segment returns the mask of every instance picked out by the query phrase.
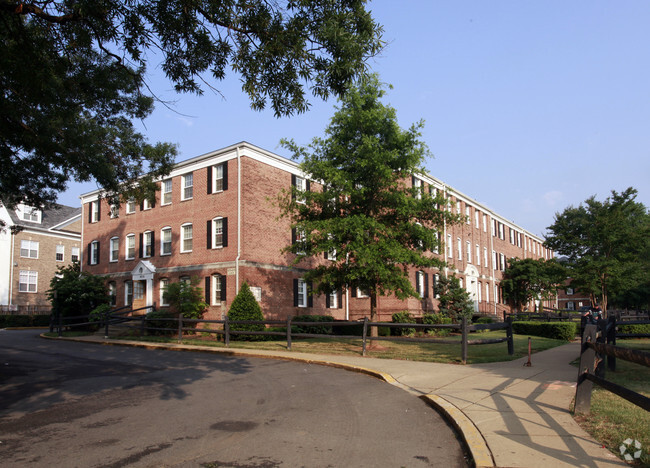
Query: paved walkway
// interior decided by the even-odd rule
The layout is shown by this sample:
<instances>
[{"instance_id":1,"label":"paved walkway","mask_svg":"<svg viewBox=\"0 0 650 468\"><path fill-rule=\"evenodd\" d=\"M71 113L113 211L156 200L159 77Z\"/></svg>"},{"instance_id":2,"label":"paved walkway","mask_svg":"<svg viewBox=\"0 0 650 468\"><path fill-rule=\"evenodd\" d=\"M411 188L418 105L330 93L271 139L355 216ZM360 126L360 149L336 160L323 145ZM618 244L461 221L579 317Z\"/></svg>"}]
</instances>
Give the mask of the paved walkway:
<instances>
[{"instance_id":1,"label":"paved walkway","mask_svg":"<svg viewBox=\"0 0 650 468\"><path fill-rule=\"evenodd\" d=\"M239 355L296 360L336 366L374 375L427 400L449 418L464 437L478 467L541 467L618 467L627 465L601 446L574 421L569 411L569 406L574 396L577 368L568 364L579 356L580 343L575 342L532 355L532 366L526 367L527 358L509 362L473 365L457 365L346 356L317 355L304 353L233 349L166 344L162 345L132 341L108 340L93 335L79 340L110 344L206 351Z\"/></svg>"}]
</instances>

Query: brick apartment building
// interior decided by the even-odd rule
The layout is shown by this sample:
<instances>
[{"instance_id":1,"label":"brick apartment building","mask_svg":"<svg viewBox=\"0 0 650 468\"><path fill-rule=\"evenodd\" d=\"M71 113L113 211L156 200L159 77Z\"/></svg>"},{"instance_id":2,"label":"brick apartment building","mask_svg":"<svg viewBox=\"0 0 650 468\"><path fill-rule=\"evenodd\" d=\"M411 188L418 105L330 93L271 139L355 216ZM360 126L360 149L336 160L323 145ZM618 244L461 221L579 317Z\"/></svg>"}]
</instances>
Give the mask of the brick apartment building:
<instances>
[{"instance_id":1,"label":"brick apartment building","mask_svg":"<svg viewBox=\"0 0 650 468\"><path fill-rule=\"evenodd\" d=\"M325 258L304 260L292 267L293 255L280 250L294 241L289 218L279 218L280 209L272 202L282 190L289 190L292 183L307 191L311 185L296 163L248 143L244 142L177 163L168 178L161 180L155 203L124 203L119 210L112 209L98 190L81 195L83 215L82 242L84 250L83 270L105 276L116 306L132 304L134 308L150 305L165 306L162 294L168 283L199 276L209 306L208 317L223 318L243 281L247 281L268 319L282 319L290 315L329 314L338 319L358 319L369 314L369 298L353 288L328 295L309 295L302 275L319 262L328 262ZM472 295L477 313L500 315L507 308L502 302L499 283L507 258L550 258L552 253L543 247L542 240L435 178L422 175L411 182L425 190L437 190L449 195L451 209L467 216L467 223L447 227L440 233L445 247L438 253L449 265L445 272L431 270L409 272L412 280L423 299L399 300L391 296L378 298L380 320L390 320L391 313L409 309L415 316L436 309L435 286L439 274L455 272Z\"/></svg>"},{"instance_id":2,"label":"brick apartment building","mask_svg":"<svg viewBox=\"0 0 650 468\"><path fill-rule=\"evenodd\" d=\"M5 224L5 228L0 231L0 306L3 311L20 312L40 311L49 313L50 305L46 293L50 286L50 282L59 266L66 266L75 260L79 261L81 257L81 209L60 205L53 209L41 210L20 204L13 211L0 204L0 218Z\"/></svg>"}]
</instances>

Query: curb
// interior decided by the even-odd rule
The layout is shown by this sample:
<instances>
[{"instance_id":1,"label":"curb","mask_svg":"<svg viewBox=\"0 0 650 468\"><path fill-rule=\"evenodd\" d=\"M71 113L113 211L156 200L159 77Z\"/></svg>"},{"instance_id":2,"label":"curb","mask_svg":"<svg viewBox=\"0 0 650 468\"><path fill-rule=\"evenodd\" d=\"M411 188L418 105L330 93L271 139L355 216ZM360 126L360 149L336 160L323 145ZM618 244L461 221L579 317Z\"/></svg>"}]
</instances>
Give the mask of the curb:
<instances>
[{"instance_id":1,"label":"curb","mask_svg":"<svg viewBox=\"0 0 650 468\"><path fill-rule=\"evenodd\" d=\"M126 340L112 341L89 340L81 338L67 337L48 337L41 333L40 338L55 340L61 340L111 346L127 346L146 349L162 349L189 352L208 352L232 356L239 356L281 360L307 363L327 366L364 374L378 379L402 389L407 389L390 374L370 368L325 360L320 360L295 356L287 356L279 354L265 354L239 349L227 349L202 346L167 343L163 344L147 343ZM429 394L419 397L442 415L457 431L469 452L473 468L492 468L496 466L491 453L481 433L467 416L459 409L440 396L433 394Z\"/></svg>"}]
</instances>

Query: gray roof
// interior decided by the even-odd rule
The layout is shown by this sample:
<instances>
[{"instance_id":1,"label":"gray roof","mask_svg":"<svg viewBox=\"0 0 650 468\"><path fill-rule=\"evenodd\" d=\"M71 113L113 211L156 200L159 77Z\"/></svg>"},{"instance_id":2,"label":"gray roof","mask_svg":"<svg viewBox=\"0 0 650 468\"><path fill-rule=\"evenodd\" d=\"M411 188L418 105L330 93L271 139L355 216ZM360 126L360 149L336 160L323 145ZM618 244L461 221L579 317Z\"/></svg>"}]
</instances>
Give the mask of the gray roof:
<instances>
[{"instance_id":1,"label":"gray roof","mask_svg":"<svg viewBox=\"0 0 650 468\"><path fill-rule=\"evenodd\" d=\"M42 210L41 223L37 223L21 220L14 209L7 209L13 223L27 228L31 227L35 228L48 229L71 220L81 214L81 207L77 207L77 208L64 205L55 204L52 208Z\"/></svg>"}]
</instances>

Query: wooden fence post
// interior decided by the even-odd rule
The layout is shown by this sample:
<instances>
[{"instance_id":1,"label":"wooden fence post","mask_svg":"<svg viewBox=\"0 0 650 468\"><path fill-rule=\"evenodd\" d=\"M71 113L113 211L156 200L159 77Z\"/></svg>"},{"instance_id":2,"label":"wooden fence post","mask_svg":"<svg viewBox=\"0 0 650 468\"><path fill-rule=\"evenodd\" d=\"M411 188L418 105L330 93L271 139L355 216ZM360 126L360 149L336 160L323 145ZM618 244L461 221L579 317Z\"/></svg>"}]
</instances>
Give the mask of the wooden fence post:
<instances>
[{"instance_id":1,"label":"wooden fence post","mask_svg":"<svg viewBox=\"0 0 650 468\"><path fill-rule=\"evenodd\" d=\"M291 350L292 341L291 332L291 316L288 316L287 319L287 348L290 352Z\"/></svg>"},{"instance_id":2,"label":"wooden fence post","mask_svg":"<svg viewBox=\"0 0 650 468\"><path fill-rule=\"evenodd\" d=\"M604 318L599 318L597 322L597 333L596 342L604 344L606 343L607 333L607 322ZM596 376L601 378L605 378L605 367L607 356L600 356L597 352L597 356L601 358L597 364L594 372Z\"/></svg>"},{"instance_id":3,"label":"wooden fence post","mask_svg":"<svg viewBox=\"0 0 650 468\"><path fill-rule=\"evenodd\" d=\"M224 321L224 332L225 332L224 336L225 346L229 348L230 338L230 327L229 318L226 314Z\"/></svg>"},{"instance_id":4,"label":"wooden fence post","mask_svg":"<svg viewBox=\"0 0 650 468\"><path fill-rule=\"evenodd\" d=\"M144 333L146 315L142 315L141 318L141 320L139 332L139 336L142 337Z\"/></svg>"},{"instance_id":5,"label":"wooden fence post","mask_svg":"<svg viewBox=\"0 0 650 468\"><path fill-rule=\"evenodd\" d=\"M367 317L364 317L363 327L362 334L362 356L366 356L366 351L367 331L367 324L368 320Z\"/></svg>"},{"instance_id":6,"label":"wooden fence post","mask_svg":"<svg viewBox=\"0 0 650 468\"><path fill-rule=\"evenodd\" d=\"M462 364L466 364L468 352L468 332L467 317L463 316L461 324L462 330L461 356Z\"/></svg>"},{"instance_id":7,"label":"wooden fence post","mask_svg":"<svg viewBox=\"0 0 650 468\"><path fill-rule=\"evenodd\" d=\"M513 334L512 317L509 317L507 321L508 326L506 330L507 334L507 338L508 354L510 355L514 355L514 343Z\"/></svg>"},{"instance_id":8,"label":"wooden fence post","mask_svg":"<svg viewBox=\"0 0 650 468\"><path fill-rule=\"evenodd\" d=\"M63 324L63 319L62 314L59 310L58 315L58 337L60 337L62 336Z\"/></svg>"},{"instance_id":9,"label":"wooden fence post","mask_svg":"<svg viewBox=\"0 0 650 468\"><path fill-rule=\"evenodd\" d=\"M183 314L180 314L178 318L178 342L180 343L182 342L182 338L183 318Z\"/></svg>"},{"instance_id":10,"label":"wooden fence post","mask_svg":"<svg viewBox=\"0 0 650 468\"><path fill-rule=\"evenodd\" d=\"M596 354L594 349L589 347L587 343L596 343L597 329L596 325L586 325L582 339L582 343L575 401L575 413L590 414L590 406L593 383L589 380L585 378L585 374L593 374Z\"/></svg>"},{"instance_id":11,"label":"wooden fence post","mask_svg":"<svg viewBox=\"0 0 650 468\"><path fill-rule=\"evenodd\" d=\"M616 317L611 315L608 319L607 328L606 344L616 345L616 326ZM616 370L616 356L607 355L607 361L608 367L611 372Z\"/></svg>"},{"instance_id":12,"label":"wooden fence post","mask_svg":"<svg viewBox=\"0 0 650 468\"><path fill-rule=\"evenodd\" d=\"M104 339L108 339L109 335L110 312L110 310L109 309L104 315L104 324L105 330Z\"/></svg>"}]
</instances>

